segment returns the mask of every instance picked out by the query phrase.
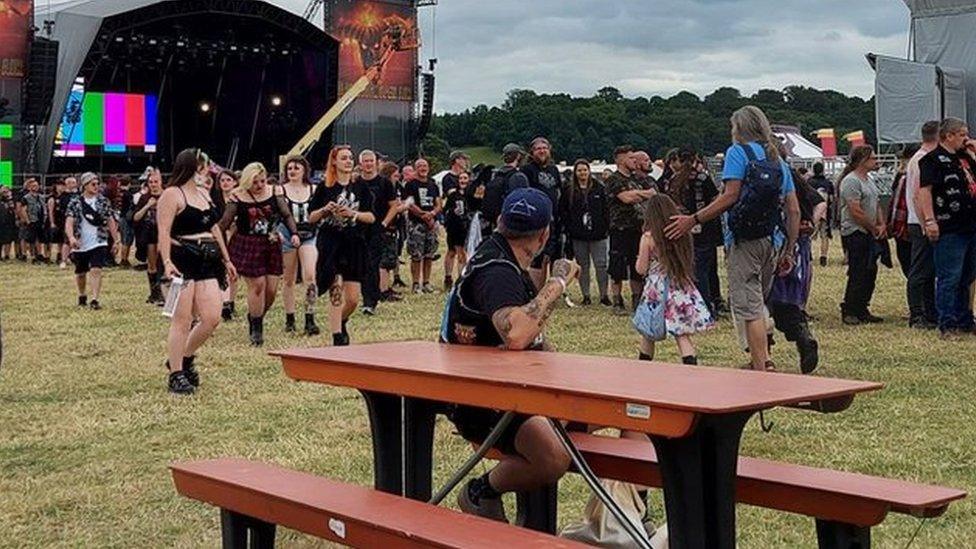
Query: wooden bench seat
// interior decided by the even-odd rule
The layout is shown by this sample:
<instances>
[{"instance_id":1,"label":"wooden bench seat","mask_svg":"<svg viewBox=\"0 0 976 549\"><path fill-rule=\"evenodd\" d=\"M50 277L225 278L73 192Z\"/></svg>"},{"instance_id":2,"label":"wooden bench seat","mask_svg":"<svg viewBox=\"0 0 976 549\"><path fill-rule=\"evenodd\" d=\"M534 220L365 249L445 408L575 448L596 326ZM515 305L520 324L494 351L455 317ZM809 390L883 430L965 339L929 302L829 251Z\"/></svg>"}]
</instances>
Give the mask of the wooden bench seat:
<instances>
[{"instance_id":1,"label":"wooden bench seat","mask_svg":"<svg viewBox=\"0 0 976 549\"><path fill-rule=\"evenodd\" d=\"M815 517L821 547L868 547L870 528L882 522L890 511L922 518L936 517L943 514L951 502L964 498L968 494L961 490L866 475L785 463L750 457L739 457L737 473L736 500L741 503ZM662 482L654 446L648 442L571 432L572 439L595 474L602 478L624 481L659 488ZM497 459L500 455L493 451L488 456Z\"/></svg>"},{"instance_id":2,"label":"wooden bench seat","mask_svg":"<svg viewBox=\"0 0 976 549\"><path fill-rule=\"evenodd\" d=\"M178 494L217 506L222 510L223 547L227 549L249 547L273 547L276 524L351 547L438 547L443 548L468 547L561 547L572 548L585 546L545 534L496 522L357 486L258 462L239 459L215 459L174 464L170 466Z\"/></svg>"}]
</instances>

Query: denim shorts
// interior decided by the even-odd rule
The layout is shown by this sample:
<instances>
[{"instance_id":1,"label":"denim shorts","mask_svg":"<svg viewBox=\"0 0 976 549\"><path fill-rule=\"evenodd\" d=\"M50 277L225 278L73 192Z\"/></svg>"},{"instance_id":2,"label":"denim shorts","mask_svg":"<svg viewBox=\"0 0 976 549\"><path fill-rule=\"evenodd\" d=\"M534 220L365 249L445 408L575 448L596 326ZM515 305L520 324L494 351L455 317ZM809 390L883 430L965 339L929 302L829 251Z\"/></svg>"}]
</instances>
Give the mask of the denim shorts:
<instances>
[{"instance_id":1,"label":"denim shorts","mask_svg":"<svg viewBox=\"0 0 976 549\"><path fill-rule=\"evenodd\" d=\"M291 234L287 227L279 224L278 231L281 236L282 248L283 253L291 252L296 250L291 243ZM313 233L312 237L300 241L300 246L304 246L309 245L315 247L317 240L317 233Z\"/></svg>"}]
</instances>

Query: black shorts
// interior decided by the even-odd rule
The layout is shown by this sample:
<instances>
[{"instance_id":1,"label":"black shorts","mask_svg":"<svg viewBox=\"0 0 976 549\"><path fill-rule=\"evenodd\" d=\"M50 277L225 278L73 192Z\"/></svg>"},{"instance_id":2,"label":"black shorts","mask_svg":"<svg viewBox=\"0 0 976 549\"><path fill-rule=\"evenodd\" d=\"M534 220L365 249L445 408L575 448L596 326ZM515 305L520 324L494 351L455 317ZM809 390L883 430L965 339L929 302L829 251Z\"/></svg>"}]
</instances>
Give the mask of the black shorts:
<instances>
[{"instance_id":1,"label":"black shorts","mask_svg":"<svg viewBox=\"0 0 976 549\"><path fill-rule=\"evenodd\" d=\"M316 279L320 295L326 293L335 282L337 276L341 276L343 282L362 282L367 271L366 240L353 238L337 238L333 236L319 235L317 242L317 248L319 253Z\"/></svg>"},{"instance_id":2,"label":"black shorts","mask_svg":"<svg viewBox=\"0 0 976 549\"><path fill-rule=\"evenodd\" d=\"M448 417L457 428L462 437L471 442L482 443L505 414L501 411L475 407L458 405L448 412ZM515 438L520 428L531 416L517 413L495 444L494 448L508 455L518 455L515 446Z\"/></svg>"},{"instance_id":3,"label":"black shorts","mask_svg":"<svg viewBox=\"0 0 976 549\"><path fill-rule=\"evenodd\" d=\"M222 260L218 259L209 261L201 259L189 252L184 248L178 245L171 246L171 259L174 265L181 274L185 281L193 281L216 280L220 283L223 283L226 275Z\"/></svg>"},{"instance_id":4,"label":"black shorts","mask_svg":"<svg viewBox=\"0 0 976 549\"><path fill-rule=\"evenodd\" d=\"M20 232L20 238L28 243L47 243L48 239L47 231L43 221L31 223L22 226Z\"/></svg>"},{"instance_id":5,"label":"black shorts","mask_svg":"<svg viewBox=\"0 0 976 549\"><path fill-rule=\"evenodd\" d=\"M643 278L636 272L636 262L639 251L641 233L640 229L629 229L625 230L611 229L610 234L608 274L613 281L618 282L625 280L640 280Z\"/></svg>"},{"instance_id":6,"label":"black shorts","mask_svg":"<svg viewBox=\"0 0 976 549\"><path fill-rule=\"evenodd\" d=\"M446 226L447 242L448 248L452 249L456 247L464 247L466 244L468 232L468 227L460 224L447 224Z\"/></svg>"},{"instance_id":7,"label":"black shorts","mask_svg":"<svg viewBox=\"0 0 976 549\"><path fill-rule=\"evenodd\" d=\"M553 261L562 257L559 241L559 237L554 229L552 229L548 240L541 253L534 258L531 264L531 268L536 269L542 269L544 261L548 260L550 263Z\"/></svg>"},{"instance_id":8,"label":"black shorts","mask_svg":"<svg viewBox=\"0 0 976 549\"><path fill-rule=\"evenodd\" d=\"M100 269L105 267L109 264L110 258L109 250L107 246L100 246L84 252L74 251L71 255L71 259L75 266L75 274L80 275L88 273L91 269Z\"/></svg>"}]
</instances>

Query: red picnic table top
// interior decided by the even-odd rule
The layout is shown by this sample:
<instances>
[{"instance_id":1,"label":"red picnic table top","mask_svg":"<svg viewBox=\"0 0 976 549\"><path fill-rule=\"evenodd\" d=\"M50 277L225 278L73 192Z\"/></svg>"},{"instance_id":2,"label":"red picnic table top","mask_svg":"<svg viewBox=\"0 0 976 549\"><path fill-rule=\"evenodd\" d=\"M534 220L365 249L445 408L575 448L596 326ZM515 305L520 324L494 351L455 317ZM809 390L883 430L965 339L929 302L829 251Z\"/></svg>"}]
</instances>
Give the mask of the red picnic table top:
<instances>
[{"instance_id":1,"label":"red picnic table top","mask_svg":"<svg viewBox=\"0 0 976 549\"><path fill-rule=\"evenodd\" d=\"M856 393L882 389L881 383L723 368L680 365L617 358L548 352L515 352L486 347L451 345L425 341L409 341L308 349L283 350L270 353L281 358L288 377L298 380L543 416L633 430L670 437L682 437L691 432L698 415L726 414L827 400L851 400Z\"/></svg>"}]
</instances>

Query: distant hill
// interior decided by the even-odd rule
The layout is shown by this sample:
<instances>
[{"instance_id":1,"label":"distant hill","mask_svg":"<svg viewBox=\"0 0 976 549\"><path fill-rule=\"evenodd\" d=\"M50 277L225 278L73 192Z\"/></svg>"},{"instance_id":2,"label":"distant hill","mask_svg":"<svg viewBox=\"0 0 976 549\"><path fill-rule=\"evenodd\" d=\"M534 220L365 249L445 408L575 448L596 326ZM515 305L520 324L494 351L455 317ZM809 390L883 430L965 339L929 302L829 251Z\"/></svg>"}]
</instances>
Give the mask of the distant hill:
<instances>
[{"instance_id":1,"label":"distant hill","mask_svg":"<svg viewBox=\"0 0 976 549\"><path fill-rule=\"evenodd\" d=\"M432 122L431 130L424 144L425 153L436 157L453 148L487 147L497 152L508 142L525 143L542 134L550 139L557 159L570 162L576 158L607 159L618 144L629 143L658 157L671 147L689 146L708 154L723 152L730 142L729 117L734 110L746 104L754 104L763 109L773 123L798 126L805 135L820 128L835 127L838 137L855 130L864 130L869 142L874 142L874 101L848 96L835 91L792 86L781 91L764 89L747 98L736 89L725 86L702 98L688 92L681 92L669 98L655 97L625 98L616 88L606 87L590 97L573 97L567 94L539 94L531 90L513 89L502 106L490 107L481 105L460 113L437 115ZM846 152L846 142L838 144L842 153Z\"/></svg>"}]
</instances>

